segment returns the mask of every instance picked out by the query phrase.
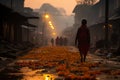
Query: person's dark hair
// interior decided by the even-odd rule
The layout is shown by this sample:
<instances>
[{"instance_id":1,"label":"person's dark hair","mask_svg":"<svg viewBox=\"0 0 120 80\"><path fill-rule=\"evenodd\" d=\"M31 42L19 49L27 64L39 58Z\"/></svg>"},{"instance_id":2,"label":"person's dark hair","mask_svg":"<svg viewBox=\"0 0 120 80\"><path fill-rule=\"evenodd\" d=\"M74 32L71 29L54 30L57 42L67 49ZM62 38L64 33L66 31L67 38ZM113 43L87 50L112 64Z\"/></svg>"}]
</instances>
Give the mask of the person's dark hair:
<instances>
[{"instance_id":1,"label":"person's dark hair","mask_svg":"<svg viewBox=\"0 0 120 80\"><path fill-rule=\"evenodd\" d=\"M85 19L83 19L81 23L84 25L87 24L87 20Z\"/></svg>"}]
</instances>

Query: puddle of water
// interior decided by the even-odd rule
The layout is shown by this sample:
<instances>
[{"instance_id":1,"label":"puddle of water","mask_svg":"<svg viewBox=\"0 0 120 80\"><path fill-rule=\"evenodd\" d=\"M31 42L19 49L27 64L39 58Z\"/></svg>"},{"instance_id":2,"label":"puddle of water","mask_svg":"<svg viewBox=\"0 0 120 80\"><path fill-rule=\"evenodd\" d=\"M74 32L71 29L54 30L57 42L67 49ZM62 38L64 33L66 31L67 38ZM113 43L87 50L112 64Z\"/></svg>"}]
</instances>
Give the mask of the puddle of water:
<instances>
[{"instance_id":1,"label":"puddle of water","mask_svg":"<svg viewBox=\"0 0 120 80\"><path fill-rule=\"evenodd\" d=\"M55 73L49 73L49 70L47 73L41 72L45 70L46 69L38 69L32 70L31 68L27 67L23 67L20 69L20 73L10 73L11 77L12 75L16 76L20 75L18 76L22 75L23 76L22 79L19 80L64 80L64 78L62 77L57 76Z\"/></svg>"}]
</instances>

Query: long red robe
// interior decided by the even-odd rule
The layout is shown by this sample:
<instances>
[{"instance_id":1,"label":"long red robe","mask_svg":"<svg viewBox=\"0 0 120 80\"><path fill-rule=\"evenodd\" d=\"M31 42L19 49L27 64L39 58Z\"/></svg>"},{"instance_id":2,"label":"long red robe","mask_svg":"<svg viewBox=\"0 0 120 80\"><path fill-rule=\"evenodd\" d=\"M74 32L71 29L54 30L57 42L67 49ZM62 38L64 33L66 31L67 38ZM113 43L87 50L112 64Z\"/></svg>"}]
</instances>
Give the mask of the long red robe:
<instances>
[{"instance_id":1,"label":"long red robe","mask_svg":"<svg viewBox=\"0 0 120 80\"><path fill-rule=\"evenodd\" d=\"M78 48L80 52L81 53L86 55L90 47L90 34L89 30L86 25L82 25L78 30L77 33L75 43L77 43Z\"/></svg>"}]
</instances>

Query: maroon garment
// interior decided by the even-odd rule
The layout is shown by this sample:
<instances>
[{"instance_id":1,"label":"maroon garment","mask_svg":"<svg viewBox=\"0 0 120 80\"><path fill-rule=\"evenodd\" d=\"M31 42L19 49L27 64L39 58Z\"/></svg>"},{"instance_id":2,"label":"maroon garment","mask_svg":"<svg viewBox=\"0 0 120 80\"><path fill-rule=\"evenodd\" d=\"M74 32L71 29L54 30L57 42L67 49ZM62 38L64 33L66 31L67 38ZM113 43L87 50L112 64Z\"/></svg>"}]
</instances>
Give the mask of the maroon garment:
<instances>
[{"instance_id":1,"label":"maroon garment","mask_svg":"<svg viewBox=\"0 0 120 80\"><path fill-rule=\"evenodd\" d=\"M78 48L81 54L87 55L87 53L89 49L90 46L88 45L79 45Z\"/></svg>"},{"instance_id":2,"label":"maroon garment","mask_svg":"<svg viewBox=\"0 0 120 80\"><path fill-rule=\"evenodd\" d=\"M78 30L77 33L75 43L78 47L80 52L83 54L87 54L88 51L90 46L90 34L89 30L86 25L82 25Z\"/></svg>"}]
</instances>

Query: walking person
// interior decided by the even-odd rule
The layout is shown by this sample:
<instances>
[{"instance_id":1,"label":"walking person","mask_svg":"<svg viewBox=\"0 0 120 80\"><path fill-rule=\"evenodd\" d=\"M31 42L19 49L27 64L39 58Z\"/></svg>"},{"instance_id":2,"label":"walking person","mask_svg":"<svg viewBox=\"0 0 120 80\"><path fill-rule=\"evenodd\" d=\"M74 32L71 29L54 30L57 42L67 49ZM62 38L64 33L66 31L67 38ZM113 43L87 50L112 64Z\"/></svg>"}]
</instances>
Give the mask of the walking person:
<instances>
[{"instance_id":1,"label":"walking person","mask_svg":"<svg viewBox=\"0 0 120 80\"><path fill-rule=\"evenodd\" d=\"M59 44L59 37L57 36L55 40L56 40L55 43L56 41L56 46L60 45Z\"/></svg>"},{"instance_id":2,"label":"walking person","mask_svg":"<svg viewBox=\"0 0 120 80\"><path fill-rule=\"evenodd\" d=\"M51 42L52 46L54 46L54 39L52 37Z\"/></svg>"},{"instance_id":3,"label":"walking person","mask_svg":"<svg viewBox=\"0 0 120 80\"><path fill-rule=\"evenodd\" d=\"M85 62L88 51L90 47L90 33L88 28L87 27L87 20L85 19L84 18L81 22L81 26L79 27L76 35L75 44L78 48L80 53L81 58L81 62Z\"/></svg>"},{"instance_id":4,"label":"walking person","mask_svg":"<svg viewBox=\"0 0 120 80\"><path fill-rule=\"evenodd\" d=\"M59 39L60 43L60 46L63 46L63 39L62 35Z\"/></svg>"}]
</instances>

